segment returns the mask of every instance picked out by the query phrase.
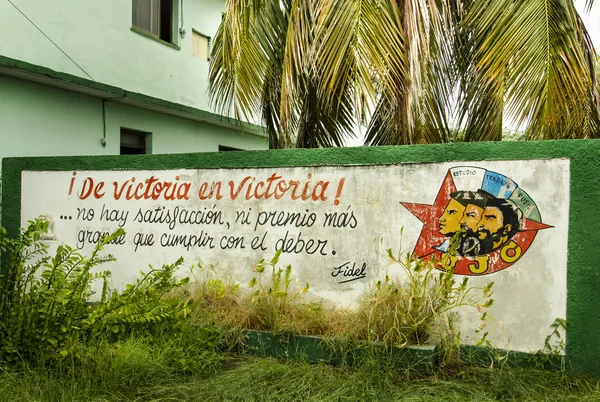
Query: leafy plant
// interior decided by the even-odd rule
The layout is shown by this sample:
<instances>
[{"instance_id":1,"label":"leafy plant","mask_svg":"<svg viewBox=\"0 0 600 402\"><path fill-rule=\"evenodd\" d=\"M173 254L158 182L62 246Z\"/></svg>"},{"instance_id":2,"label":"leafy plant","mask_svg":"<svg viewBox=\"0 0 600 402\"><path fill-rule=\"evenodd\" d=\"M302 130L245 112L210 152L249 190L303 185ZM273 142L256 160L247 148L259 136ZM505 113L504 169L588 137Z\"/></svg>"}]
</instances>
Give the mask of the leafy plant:
<instances>
[{"instance_id":1,"label":"leafy plant","mask_svg":"<svg viewBox=\"0 0 600 402\"><path fill-rule=\"evenodd\" d=\"M27 361L40 360L57 353L65 357L68 353L68 348L75 343L83 330L81 326L90 308L86 303L91 295L91 282L98 279L106 282L109 272L91 273L91 269L103 263L114 261L113 256L98 256L104 243L100 241L88 259L68 246L64 245L59 246L53 259L47 255L47 246L40 241L40 237L47 229L47 224L36 221L30 223L17 239L8 238L4 229L0 229L0 247L5 264L0 280L0 343L1 351L5 359L10 360L22 359ZM119 231L105 239L111 241L122 233Z\"/></svg>"},{"instance_id":2,"label":"leafy plant","mask_svg":"<svg viewBox=\"0 0 600 402\"><path fill-rule=\"evenodd\" d=\"M6 361L22 361L42 364L63 359L74 351L77 344L90 337L96 337L107 333L125 335L140 328L147 329L158 324L183 318L187 313L187 303L164 297L173 290L184 285L188 281L173 279L174 271L183 261L152 270L121 293L109 287L110 271L93 272L99 265L116 260L110 255L100 255L105 245L124 234L122 228L98 242L88 258L68 245L60 245L52 259L48 254L48 246L39 240L48 227L47 222L33 221L14 239L8 237L4 229L0 227L0 251L3 263L3 269L0 275L0 358ZM102 280L102 293L98 303L91 303L92 283Z\"/></svg>"},{"instance_id":3,"label":"leafy plant","mask_svg":"<svg viewBox=\"0 0 600 402\"><path fill-rule=\"evenodd\" d=\"M566 332L567 326L567 321L562 318L556 318L550 326L552 330L550 334L546 337L544 343L544 347L540 352L555 355L559 355L564 354L566 345L565 340L561 335L561 332Z\"/></svg>"},{"instance_id":4,"label":"leafy plant","mask_svg":"<svg viewBox=\"0 0 600 402\"><path fill-rule=\"evenodd\" d=\"M550 326L551 331L546 337L544 341L544 347L537 351L535 355L531 355L527 357L528 363L533 367L540 369L548 369L564 371L566 367L565 353L566 343L565 339L562 334L566 333L567 325L567 321L563 318L556 318Z\"/></svg>"},{"instance_id":5,"label":"leafy plant","mask_svg":"<svg viewBox=\"0 0 600 402\"><path fill-rule=\"evenodd\" d=\"M147 273L141 272L141 278L136 280L133 284L128 284L122 292L115 291L109 292L105 287L100 301L82 323L84 327L89 328L88 333L92 336L104 335L109 332L113 334L128 334L134 331L141 332L155 331L158 323L162 326L175 327L180 323L182 318L186 318L190 312L190 300L183 300L169 297L174 290L181 288L189 282L189 276L179 280L174 274L183 263L183 258L179 258L175 263L164 265L158 269L151 267Z\"/></svg>"}]
</instances>

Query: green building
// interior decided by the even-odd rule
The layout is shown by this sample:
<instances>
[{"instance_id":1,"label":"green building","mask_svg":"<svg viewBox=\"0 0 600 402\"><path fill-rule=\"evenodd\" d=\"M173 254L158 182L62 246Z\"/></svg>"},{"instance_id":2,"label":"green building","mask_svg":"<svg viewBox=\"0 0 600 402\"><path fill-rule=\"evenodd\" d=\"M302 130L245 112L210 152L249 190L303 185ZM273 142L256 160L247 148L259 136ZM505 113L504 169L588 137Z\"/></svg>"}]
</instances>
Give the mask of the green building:
<instances>
[{"instance_id":1,"label":"green building","mask_svg":"<svg viewBox=\"0 0 600 402\"><path fill-rule=\"evenodd\" d=\"M210 42L220 23L224 0L117 0L87 1L57 0L50 2L35 0L12 0L0 2L0 138L0 157L54 155L116 155L120 154L204 152L238 149L267 149L268 141L260 126L239 123L212 110L209 104L208 85Z\"/></svg>"}]
</instances>

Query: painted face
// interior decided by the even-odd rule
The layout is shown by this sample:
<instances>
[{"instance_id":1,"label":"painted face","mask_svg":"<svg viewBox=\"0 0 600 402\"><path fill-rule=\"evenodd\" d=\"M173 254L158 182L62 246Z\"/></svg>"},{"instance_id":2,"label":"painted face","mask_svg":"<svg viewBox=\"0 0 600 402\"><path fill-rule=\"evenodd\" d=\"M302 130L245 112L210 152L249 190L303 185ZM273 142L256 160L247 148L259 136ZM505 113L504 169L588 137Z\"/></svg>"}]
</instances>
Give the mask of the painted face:
<instances>
[{"instance_id":1,"label":"painted face","mask_svg":"<svg viewBox=\"0 0 600 402\"><path fill-rule=\"evenodd\" d=\"M476 232L478 228L478 223L480 222L484 209L476 205L472 204L468 204L465 208L465 210L461 220L460 221L460 225L464 228L470 229L472 232Z\"/></svg>"},{"instance_id":2,"label":"painted face","mask_svg":"<svg viewBox=\"0 0 600 402\"><path fill-rule=\"evenodd\" d=\"M498 207L487 207L483 212L480 220L478 226L478 236L480 239L484 239L492 235L498 233L502 229L504 225L503 218L503 214Z\"/></svg>"},{"instance_id":3,"label":"painted face","mask_svg":"<svg viewBox=\"0 0 600 402\"><path fill-rule=\"evenodd\" d=\"M449 236L460 230L460 221L462 217L465 210L465 207L455 200L451 199L445 209L443 213L438 220L439 222L439 233L444 235Z\"/></svg>"}]
</instances>

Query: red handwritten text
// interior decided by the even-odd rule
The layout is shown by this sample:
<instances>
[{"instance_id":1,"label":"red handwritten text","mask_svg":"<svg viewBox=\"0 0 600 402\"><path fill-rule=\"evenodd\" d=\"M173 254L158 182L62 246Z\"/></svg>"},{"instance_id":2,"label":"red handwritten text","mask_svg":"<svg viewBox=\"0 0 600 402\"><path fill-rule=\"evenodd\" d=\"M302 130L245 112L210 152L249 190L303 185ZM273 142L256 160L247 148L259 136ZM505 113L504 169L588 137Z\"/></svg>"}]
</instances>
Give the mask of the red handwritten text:
<instances>
[{"instance_id":1,"label":"red handwritten text","mask_svg":"<svg viewBox=\"0 0 600 402\"><path fill-rule=\"evenodd\" d=\"M313 180L312 174L307 174L306 179L300 180L287 179L277 173L272 174L261 180L254 176L245 176L239 181L232 180L225 183L221 181L205 182L200 183L197 194L200 200L220 200L227 196L230 200L242 199L247 200L273 199L275 200L286 199L305 201L327 201L330 197L335 205L339 205L342 192L345 182L345 177L333 183L329 180ZM112 195L115 200L189 200L192 183L180 181L180 176L175 176L174 180L163 180L153 175L147 178L138 180L135 176L123 181L112 181ZM106 194L106 187L111 186L103 181L88 176L76 185L77 172L73 172L68 191L68 195L75 193L78 198L84 200L89 198L102 199Z\"/></svg>"},{"instance_id":2,"label":"red handwritten text","mask_svg":"<svg viewBox=\"0 0 600 402\"><path fill-rule=\"evenodd\" d=\"M229 199L234 200L241 198L246 200L257 199L273 199L278 200L288 196L290 200L316 201L326 201L329 196L329 191L330 181L325 181L321 180L314 182L311 174L307 174L305 181L283 179L283 176L273 173L271 176L263 180L259 180L253 176L246 176L240 182L230 181L227 184L229 188ZM223 198L222 190L224 186L220 181L209 183L205 182L200 185L198 196L201 200L214 198L218 200ZM334 204L338 206L345 179L341 178L338 183Z\"/></svg>"},{"instance_id":3,"label":"red handwritten text","mask_svg":"<svg viewBox=\"0 0 600 402\"><path fill-rule=\"evenodd\" d=\"M136 181L135 177L128 179L123 182L113 181L113 199L118 200L122 199L129 200L138 200L142 199L147 200L188 200L190 196L191 183L185 182L179 182L180 177L176 176L174 181L162 180L154 176L152 176L142 181ZM92 196L96 199L100 199L104 197L106 193L104 190L105 185L104 181L95 180L91 177L87 177L81 182L80 187L76 194L79 199L84 200ZM74 171L69 188L68 195L72 194L77 173Z\"/></svg>"}]
</instances>

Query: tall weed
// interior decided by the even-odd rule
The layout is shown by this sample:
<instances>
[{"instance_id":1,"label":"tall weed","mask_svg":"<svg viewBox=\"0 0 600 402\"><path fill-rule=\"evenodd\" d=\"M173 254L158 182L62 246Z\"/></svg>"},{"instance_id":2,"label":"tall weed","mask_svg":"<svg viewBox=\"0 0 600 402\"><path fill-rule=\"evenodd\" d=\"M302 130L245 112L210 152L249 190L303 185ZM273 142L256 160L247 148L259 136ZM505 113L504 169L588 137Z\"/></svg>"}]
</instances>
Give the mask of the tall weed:
<instances>
[{"instance_id":1,"label":"tall weed","mask_svg":"<svg viewBox=\"0 0 600 402\"><path fill-rule=\"evenodd\" d=\"M190 297L193 306L191 314L191 319L195 322L202 325L209 324L224 324L230 326L236 326L243 320L239 317L242 313L240 285L233 282L232 280L218 277L219 273L217 267L213 265L206 265L199 263L191 269L191 274L194 281L190 290Z\"/></svg>"},{"instance_id":2,"label":"tall weed","mask_svg":"<svg viewBox=\"0 0 600 402\"><path fill-rule=\"evenodd\" d=\"M394 254L389 248L384 255L388 262L381 270L376 281L363 297L356 311L348 317L348 325L340 335L342 338L384 343L390 346L402 347L414 344L418 345L427 342L434 333L437 337L436 342L441 342L448 353L455 352L460 343L460 335L454 324L455 315L459 308L470 307L478 311L482 323L481 330L485 327L486 309L493 304L493 282L481 288L470 287L467 276L458 283L452 270L440 271L436 268L437 262L433 260L422 260L407 254L403 257ZM393 267L398 271L393 274L389 271ZM444 359L451 359L450 355L446 355Z\"/></svg>"},{"instance_id":3,"label":"tall weed","mask_svg":"<svg viewBox=\"0 0 600 402\"><path fill-rule=\"evenodd\" d=\"M284 268L277 266L281 252L277 252L269 261L263 259L251 268L255 274L247 289L229 279L218 278L221 274L216 267L198 264L199 274L193 274L195 284L191 292L191 297L194 302L192 316L194 321L200 324L216 324L239 330L246 329L265 330L283 334L328 336L336 332L344 318L344 312L327 305L321 301L311 300L305 297L310 287L308 283L300 287L292 277L292 267L289 265Z\"/></svg>"},{"instance_id":4,"label":"tall weed","mask_svg":"<svg viewBox=\"0 0 600 402\"><path fill-rule=\"evenodd\" d=\"M283 269L277 266L278 261L282 251L280 249L268 263L263 258L252 270L258 274L251 281L249 286L252 290L251 299L249 305L248 326L258 329L269 329L275 331L279 331L285 328L284 318L292 311L300 296L308 291L309 287L308 283L303 287L294 289L289 287L294 283L291 274L292 268L290 264ZM271 272L265 272L269 267Z\"/></svg>"}]
</instances>

